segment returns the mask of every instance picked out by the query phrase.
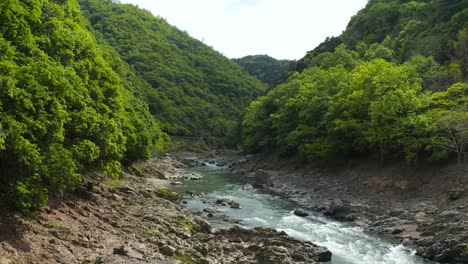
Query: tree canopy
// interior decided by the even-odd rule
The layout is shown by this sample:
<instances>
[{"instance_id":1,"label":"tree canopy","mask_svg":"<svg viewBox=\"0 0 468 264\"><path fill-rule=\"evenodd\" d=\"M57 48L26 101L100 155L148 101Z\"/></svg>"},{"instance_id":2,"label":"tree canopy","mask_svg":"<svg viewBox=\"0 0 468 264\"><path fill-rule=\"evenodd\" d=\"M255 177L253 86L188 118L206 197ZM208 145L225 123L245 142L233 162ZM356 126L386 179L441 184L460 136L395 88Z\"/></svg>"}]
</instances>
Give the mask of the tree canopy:
<instances>
[{"instance_id":1,"label":"tree canopy","mask_svg":"<svg viewBox=\"0 0 468 264\"><path fill-rule=\"evenodd\" d=\"M235 62L246 70L250 74L258 78L258 80L271 86L273 86L285 80L287 77L289 66L292 61L288 60L278 60L267 55L252 55L232 60Z\"/></svg>"},{"instance_id":2,"label":"tree canopy","mask_svg":"<svg viewBox=\"0 0 468 264\"><path fill-rule=\"evenodd\" d=\"M216 51L166 22L163 18L153 16L150 12L140 9L133 5L116 3L110 0L79 0L81 8L91 23L92 29L117 51L119 56L133 68L144 87L138 96L148 103L151 112L162 124L163 130L172 135L214 136L219 137L224 137L240 117L244 108L265 89L264 85L248 74L240 67Z\"/></svg>"},{"instance_id":3,"label":"tree canopy","mask_svg":"<svg viewBox=\"0 0 468 264\"><path fill-rule=\"evenodd\" d=\"M455 152L460 162L465 157L467 146L466 114L468 105L467 73L468 47L468 1L428 1L372 0L354 16L341 36L329 38L299 61L292 63L288 79L252 103L247 109L242 122L242 135L243 147L247 152L274 151L281 155L296 155L309 162L320 164L363 157L373 156L384 162L390 159L404 159L416 165L420 160L434 161L448 158Z\"/></svg>"}]
</instances>

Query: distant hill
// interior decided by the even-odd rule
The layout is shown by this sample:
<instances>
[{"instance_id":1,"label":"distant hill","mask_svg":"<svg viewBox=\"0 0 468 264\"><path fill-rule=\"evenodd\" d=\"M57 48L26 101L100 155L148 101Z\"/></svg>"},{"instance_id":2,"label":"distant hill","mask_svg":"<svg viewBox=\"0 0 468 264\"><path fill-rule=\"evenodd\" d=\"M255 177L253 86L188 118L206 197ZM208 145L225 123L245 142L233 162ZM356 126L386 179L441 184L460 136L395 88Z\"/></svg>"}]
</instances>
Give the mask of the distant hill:
<instances>
[{"instance_id":1,"label":"distant hill","mask_svg":"<svg viewBox=\"0 0 468 264\"><path fill-rule=\"evenodd\" d=\"M138 96L147 102L153 115L162 122L163 130L172 135L186 135L222 137L233 127L246 106L255 98L262 93L265 87L253 77L244 72L241 67L211 48L168 23L162 18L156 17L149 12L129 4L122 4L109 0L79 0L82 10L91 23L92 29L117 51L123 60L132 66L138 77L146 82L144 91Z\"/></svg>"},{"instance_id":2,"label":"distant hill","mask_svg":"<svg viewBox=\"0 0 468 264\"><path fill-rule=\"evenodd\" d=\"M271 86L279 82L287 77L288 68L291 61L289 60L278 60L267 55L252 55L232 60L241 66L250 74L256 77L261 81Z\"/></svg>"}]
</instances>

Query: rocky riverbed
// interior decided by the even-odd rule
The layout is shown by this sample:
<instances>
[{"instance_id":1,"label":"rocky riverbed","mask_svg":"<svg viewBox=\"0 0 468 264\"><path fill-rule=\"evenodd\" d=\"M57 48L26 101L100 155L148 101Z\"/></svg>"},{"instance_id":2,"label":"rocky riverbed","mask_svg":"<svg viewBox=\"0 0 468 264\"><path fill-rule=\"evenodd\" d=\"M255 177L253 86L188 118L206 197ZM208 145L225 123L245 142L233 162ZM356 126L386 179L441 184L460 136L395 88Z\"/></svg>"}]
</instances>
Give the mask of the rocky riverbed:
<instances>
[{"instance_id":1,"label":"rocky riverbed","mask_svg":"<svg viewBox=\"0 0 468 264\"><path fill-rule=\"evenodd\" d=\"M371 232L385 235L399 241L404 245L416 249L419 256L445 263L468 263L468 199L467 195L468 167L448 166L414 170L404 165L382 167L368 163L364 165L330 169L305 169L303 165L266 156L230 156L222 158L220 162L235 172L242 175L254 186L287 198L297 203L299 207L311 209L338 220L351 222Z\"/></svg>"},{"instance_id":2,"label":"rocky riverbed","mask_svg":"<svg viewBox=\"0 0 468 264\"><path fill-rule=\"evenodd\" d=\"M181 197L167 188L172 184L176 184L181 178L197 180L197 175L185 173L182 168L184 164L167 155L160 158L154 158L144 163L134 165L126 169L120 180L107 182L97 186L92 191L80 189L72 193L53 195L45 209L27 217L22 217L3 208L0 220L0 263L236 263L320 263L331 259L331 254L326 248L317 246L309 242L299 241L273 229L265 228L244 229L236 226L228 229L215 229L199 216L189 212L180 205Z\"/></svg>"}]
</instances>

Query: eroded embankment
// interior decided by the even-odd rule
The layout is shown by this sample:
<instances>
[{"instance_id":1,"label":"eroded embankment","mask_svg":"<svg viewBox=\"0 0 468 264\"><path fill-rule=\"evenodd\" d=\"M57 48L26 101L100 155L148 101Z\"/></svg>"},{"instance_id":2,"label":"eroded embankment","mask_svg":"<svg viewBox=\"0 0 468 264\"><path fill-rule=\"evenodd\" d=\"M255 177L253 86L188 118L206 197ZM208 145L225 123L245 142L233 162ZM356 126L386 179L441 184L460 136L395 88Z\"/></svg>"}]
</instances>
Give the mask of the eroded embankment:
<instances>
[{"instance_id":1,"label":"eroded embankment","mask_svg":"<svg viewBox=\"0 0 468 264\"><path fill-rule=\"evenodd\" d=\"M84 189L64 195L56 195L51 198L47 207L41 212L36 212L27 220L4 209L0 219L0 263L234 263L319 263L330 258L331 253L324 248L288 237L285 233L266 228L259 228L247 230L237 227L229 229L212 229L207 222L198 216L191 213L178 204L180 197L166 188L171 182L184 175L183 164L168 155L129 167L119 181L112 181L95 187L92 192Z\"/></svg>"},{"instance_id":2,"label":"eroded embankment","mask_svg":"<svg viewBox=\"0 0 468 264\"><path fill-rule=\"evenodd\" d=\"M403 244L417 249L417 254L436 261L454 263L468 263L468 198L466 192L468 180L468 167L453 166L412 169L402 164L384 167L369 162L350 167L327 169L306 169L303 165L289 161L261 155L232 158L226 158L222 163L228 162L231 170L248 178L254 185L297 202L300 206L321 212L326 215L339 220L353 222L369 231L390 236L399 240Z\"/></svg>"}]
</instances>

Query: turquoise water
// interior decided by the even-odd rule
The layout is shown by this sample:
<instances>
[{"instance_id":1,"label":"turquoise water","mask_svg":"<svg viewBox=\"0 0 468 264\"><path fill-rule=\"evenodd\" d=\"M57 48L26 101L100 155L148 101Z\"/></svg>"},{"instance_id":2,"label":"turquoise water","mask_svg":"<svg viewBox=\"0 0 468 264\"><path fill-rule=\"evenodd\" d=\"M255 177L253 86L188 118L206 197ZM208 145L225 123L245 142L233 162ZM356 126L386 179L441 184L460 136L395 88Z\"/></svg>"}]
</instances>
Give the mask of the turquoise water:
<instances>
[{"instance_id":1,"label":"turquoise water","mask_svg":"<svg viewBox=\"0 0 468 264\"><path fill-rule=\"evenodd\" d=\"M331 264L360 264L364 263L375 264L379 263L386 264L420 264L433 263L414 255L414 251L376 236L368 235L360 228L345 223L339 222L310 211L308 217L298 217L292 213L296 206L287 200L254 190L243 190L241 181L237 175L228 172L224 169L210 165L189 170L205 176L202 180L194 181L186 181L183 186L178 186L173 190L183 194L187 191L204 192L204 196L200 198L187 199L187 206L191 211L200 212L205 208L214 208L219 211L215 215L225 215L232 219L240 220L239 226L249 227L260 226L276 228L283 231L296 238L309 241L327 247L333 254ZM232 209L227 206L219 206L214 203L218 198L227 198L239 203L242 209ZM213 226L220 227L232 225L231 223L218 218L210 218L206 218Z\"/></svg>"}]
</instances>

